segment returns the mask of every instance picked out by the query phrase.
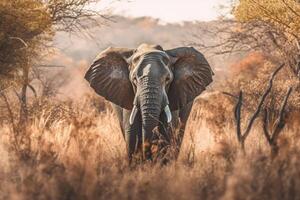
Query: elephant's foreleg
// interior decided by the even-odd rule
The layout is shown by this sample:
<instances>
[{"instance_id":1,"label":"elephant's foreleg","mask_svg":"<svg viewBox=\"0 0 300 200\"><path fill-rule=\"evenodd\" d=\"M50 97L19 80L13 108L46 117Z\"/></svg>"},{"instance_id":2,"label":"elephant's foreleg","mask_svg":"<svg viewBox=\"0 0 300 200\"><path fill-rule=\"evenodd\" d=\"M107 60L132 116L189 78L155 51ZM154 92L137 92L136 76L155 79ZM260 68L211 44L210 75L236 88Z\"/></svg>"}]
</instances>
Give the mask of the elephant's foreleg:
<instances>
[{"instance_id":1,"label":"elephant's foreleg","mask_svg":"<svg viewBox=\"0 0 300 200\"><path fill-rule=\"evenodd\" d=\"M124 110L123 115L123 126L124 128L126 145L129 159L129 161L131 161L133 154L137 153L138 150L141 146L141 122L140 124L141 118L140 113L137 113L137 114L134 121L132 125L130 125L129 120L131 112L132 111L126 110Z\"/></svg>"}]
</instances>

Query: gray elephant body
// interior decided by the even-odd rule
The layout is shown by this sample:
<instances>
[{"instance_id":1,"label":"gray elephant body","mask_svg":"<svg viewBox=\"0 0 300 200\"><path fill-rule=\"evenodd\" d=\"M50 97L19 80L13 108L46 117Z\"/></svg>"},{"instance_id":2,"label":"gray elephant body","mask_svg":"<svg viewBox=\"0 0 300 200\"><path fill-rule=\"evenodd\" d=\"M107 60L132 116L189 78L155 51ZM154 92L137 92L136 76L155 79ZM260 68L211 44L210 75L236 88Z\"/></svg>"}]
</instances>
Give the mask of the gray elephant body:
<instances>
[{"instance_id":1,"label":"gray elephant body","mask_svg":"<svg viewBox=\"0 0 300 200\"><path fill-rule=\"evenodd\" d=\"M158 133L164 136L165 139L170 140L170 133L168 128L171 123L174 128L179 127L180 146L184 133L185 126L192 107L194 98L198 96L212 81L213 72L203 55L192 47L182 47L164 51L160 45L152 45L142 44L136 49L109 48L105 51L101 52L87 72L85 77L89 82L92 88L100 95L112 102L115 111L118 117L127 146L129 161L135 153L142 152L143 159L152 159L152 146L157 134L153 132L158 126Z\"/></svg>"}]
</instances>

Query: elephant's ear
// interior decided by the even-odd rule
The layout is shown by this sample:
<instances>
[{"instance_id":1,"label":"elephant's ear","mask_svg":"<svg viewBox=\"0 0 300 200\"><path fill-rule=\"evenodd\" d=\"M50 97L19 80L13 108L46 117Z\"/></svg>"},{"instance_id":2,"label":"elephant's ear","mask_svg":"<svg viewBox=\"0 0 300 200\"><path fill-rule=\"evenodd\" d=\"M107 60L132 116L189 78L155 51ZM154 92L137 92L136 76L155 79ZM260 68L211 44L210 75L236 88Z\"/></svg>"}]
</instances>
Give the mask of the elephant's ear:
<instances>
[{"instance_id":1,"label":"elephant's ear","mask_svg":"<svg viewBox=\"0 0 300 200\"><path fill-rule=\"evenodd\" d=\"M89 82L91 87L95 90L96 93L102 96L106 99L126 109L132 109L134 96L133 88L129 79L129 71L128 64L125 59L129 58L132 54L133 50L121 48L108 48L99 54L92 64L88 70L85 75L85 79Z\"/></svg>"},{"instance_id":2,"label":"elephant's ear","mask_svg":"<svg viewBox=\"0 0 300 200\"><path fill-rule=\"evenodd\" d=\"M175 58L171 60L176 60L171 67L174 74L174 78L170 86L168 94L170 106L171 110L177 110L181 108L185 105L192 101L200 94L201 94L212 81L213 72L210 66L204 56L199 52L192 47L181 47L173 49L166 51L169 56Z\"/></svg>"}]
</instances>

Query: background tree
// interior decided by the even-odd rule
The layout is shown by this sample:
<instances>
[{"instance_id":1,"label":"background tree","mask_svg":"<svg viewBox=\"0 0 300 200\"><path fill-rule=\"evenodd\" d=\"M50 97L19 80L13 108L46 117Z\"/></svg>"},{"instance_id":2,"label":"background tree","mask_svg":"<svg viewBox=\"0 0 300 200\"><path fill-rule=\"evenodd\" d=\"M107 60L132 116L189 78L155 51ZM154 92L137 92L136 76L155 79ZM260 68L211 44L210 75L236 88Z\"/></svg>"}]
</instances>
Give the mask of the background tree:
<instances>
[{"instance_id":1,"label":"background tree","mask_svg":"<svg viewBox=\"0 0 300 200\"><path fill-rule=\"evenodd\" d=\"M300 5L299 1L291 0L239 0L233 2L232 12L234 19L223 19L208 30L210 34L214 35L216 40L209 45L201 41L201 35L195 34L195 36L193 44L203 51L214 56L219 56L230 55L233 57L242 57L241 60L226 68L226 80L214 86L214 89L224 91L227 95L231 93L231 99L233 104L237 99L237 95L241 89L245 95L243 108L250 113L254 111L258 103L259 97L263 94L266 89L266 84L271 73L281 64L285 62L285 67L280 71L274 82L274 85L264 104L264 110L268 110L268 119L272 122L277 119L280 110L282 99L285 97L287 88L292 86L294 89L287 106L288 110L299 116L300 94L300 50L299 46L300 30Z\"/></svg>"},{"instance_id":2,"label":"background tree","mask_svg":"<svg viewBox=\"0 0 300 200\"><path fill-rule=\"evenodd\" d=\"M1 0L0 5L0 91L3 96L3 91L8 88L21 89L20 93L16 92L20 100L20 118L19 123L22 124L27 120L27 98L26 100L27 87L35 92L33 86L30 85L30 73L31 68L38 65L42 55L48 52L51 46L51 42L56 31L75 31L86 27L91 22L99 24L99 17L106 18L98 12L88 9L87 6L91 3L97 2L97 0L17 0L13 1L9 0Z\"/></svg>"},{"instance_id":3,"label":"background tree","mask_svg":"<svg viewBox=\"0 0 300 200\"><path fill-rule=\"evenodd\" d=\"M221 23L217 23L209 33L214 34L217 39L214 44L206 45L201 42L200 36L196 35L197 42L193 43L197 45L203 50L209 51L215 55L219 55L237 53L243 53L257 51L275 62L286 62L289 66L293 74L299 77L300 63L299 65L300 56L299 58L300 47L299 43L300 33L300 5L299 1L293 0L241 0L233 2L232 13L235 19L223 19Z\"/></svg>"},{"instance_id":4,"label":"background tree","mask_svg":"<svg viewBox=\"0 0 300 200\"><path fill-rule=\"evenodd\" d=\"M300 48L299 44L300 40L300 5L299 1L295 0L274 0L270 1L266 0L240 0L233 13L238 22L250 27L254 24L259 24L260 27L266 27L267 29L265 33L269 36L269 38L272 42L275 50L287 61L294 74L300 78L299 70L300 70L299 58L300 54Z\"/></svg>"}]
</instances>

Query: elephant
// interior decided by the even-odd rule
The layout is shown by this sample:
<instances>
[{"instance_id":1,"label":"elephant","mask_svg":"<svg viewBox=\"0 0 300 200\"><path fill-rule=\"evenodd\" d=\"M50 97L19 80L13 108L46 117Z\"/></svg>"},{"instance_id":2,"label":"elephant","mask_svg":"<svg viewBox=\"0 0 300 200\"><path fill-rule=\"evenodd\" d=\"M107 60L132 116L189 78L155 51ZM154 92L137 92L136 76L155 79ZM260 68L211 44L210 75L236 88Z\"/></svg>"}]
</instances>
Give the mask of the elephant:
<instances>
[{"instance_id":1,"label":"elephant","mask_svg":"<svg viewBox=\"0 0 300 200\"><path fill-rule=\"evenodd\" d=\"M164 50L160 45L142 44L135 49L125 48L116 48L110 47L100 53L96 58L86 73L85 78L97 94L102 96L107 100L111 102L113 108L116 113L126 143L128 158L130 162L133 156L139 152L143 160L151 160L153 152L153 143L155 136L154 130L157 128L160 133L170 140L169 134L166 128L169 125L179 129L180 141L178 145L180 147L189 115L195 98L202 93L213 80L212 78L214 74L209 64L204 55L192 47L180 47L168 50Z\"/></svg>"}]
</instances>

